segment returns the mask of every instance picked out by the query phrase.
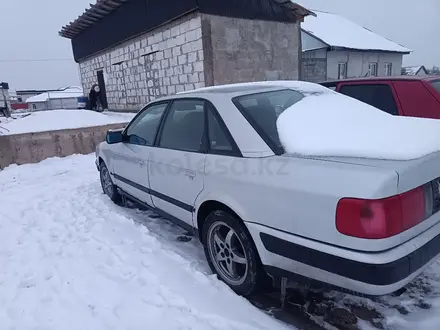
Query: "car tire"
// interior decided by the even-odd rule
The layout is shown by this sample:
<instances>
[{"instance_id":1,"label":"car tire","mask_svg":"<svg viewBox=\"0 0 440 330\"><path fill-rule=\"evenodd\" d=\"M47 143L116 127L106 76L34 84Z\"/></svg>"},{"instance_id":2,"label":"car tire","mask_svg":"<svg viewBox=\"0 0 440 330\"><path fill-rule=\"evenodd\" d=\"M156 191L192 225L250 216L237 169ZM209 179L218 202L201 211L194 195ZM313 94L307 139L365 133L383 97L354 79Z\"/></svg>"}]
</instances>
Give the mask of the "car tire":
<instances>
[{"instance_id":1,"label":"car tire","mask_svg":"<svg viewBox=\"0 0 440 330\"><path fill-rule=\"evenodd\" d=\"M207 261L212 271L216 274L218 278L229 286L238 294L244 296L248 296L254 294L261 286L264 277L264 273L258 253L252 238L247 229L241 221L234 216L222 210L218 210L209 214L204 223L202 230L202 240Z\"/></svg>"},{"instance_id":2,"label":"car tire","mask_svg":"<svg viewBox=\"0 0 440 330\"><path fill-rule=\"evenodd\" d=\"M117 187L113 182L111 178L110 173L107 167L104 162L100 162L100 180L102 189L104 194L106 194L114 203L119 204L122 202L122 197L119 193L117 189Z\"/></svg>"}]
</instances>

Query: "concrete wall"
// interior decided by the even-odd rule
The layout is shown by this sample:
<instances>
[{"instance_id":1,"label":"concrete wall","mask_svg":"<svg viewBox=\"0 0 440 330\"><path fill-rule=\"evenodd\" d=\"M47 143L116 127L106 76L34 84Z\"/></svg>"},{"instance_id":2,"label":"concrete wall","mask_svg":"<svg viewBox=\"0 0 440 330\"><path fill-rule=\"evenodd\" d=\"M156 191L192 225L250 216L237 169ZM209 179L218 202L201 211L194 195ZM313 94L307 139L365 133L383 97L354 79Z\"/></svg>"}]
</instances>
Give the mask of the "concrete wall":
<instances>
[{"instance_id":1,"label":"concrete wall","mask_svg":"<svg viewBox=\"0 0 440 330\"><path fill-rule=\"evenodd\" d=\"M201 18L198 14L191 14L163 26L89 58L80 63L80 72L81 80L85 94L88 94L92 85L97 82L97 70L103 70L109 109L138 109L150 101L158 97L205 86L205 81L203 61Z\"/></svg>"},{"instance_id":2,"label":"concrete wall","mask_svg":"<svg viewBox=\"0 0 440 330\"><path fill-rule=\"evenodd\" d=\"M398 53L386 53L364 52L336 51L329 51L327 54L327 80L338 79L338 63L347 63L347 78L364 77L368 72L368 67L369 63L378 63L378 76L385 76L385 63L392 63L392 75L401 75L403 55Z\"/></svg>"},{"instance_id":3,"label":"concrete wall","mask_svg":"<svg viewBox=\"0 0 440 330\"><path fill-rule=\"evenodd\" d=\"M299 55L301 50L300 24L231 18L202 14L202 29L206 77L206 84L209 85L264 80L295 79L299 78L300 59Z\"/></svg>"},{"instance_id":4,"label":"concrete wall","mask_svg":"<svg viewBox=\"0 0 440 330\"><path fill-rule=\"evenodd\" d=\"M74 154L88 154L95 151L97 145L104 140L108 130L123 127L127 124L112 124L110 125L100 126L65 130L41 132L12 135L6 135L0 136L0 170L12 164L19 164L36 163L51 157L63 157Z\"/></svg>"},{"instance_id":5,"label":"concrete wall","mask_svg":"<svg viewBox=\"0 0 440 330\"><path fill-rule=\"evenodd\" d=\"M302 80L313 82L318 82L325 81L327 77L327 49L318 49L320 50L308 51L302 53Z\"/></svg>"}]
</instances>

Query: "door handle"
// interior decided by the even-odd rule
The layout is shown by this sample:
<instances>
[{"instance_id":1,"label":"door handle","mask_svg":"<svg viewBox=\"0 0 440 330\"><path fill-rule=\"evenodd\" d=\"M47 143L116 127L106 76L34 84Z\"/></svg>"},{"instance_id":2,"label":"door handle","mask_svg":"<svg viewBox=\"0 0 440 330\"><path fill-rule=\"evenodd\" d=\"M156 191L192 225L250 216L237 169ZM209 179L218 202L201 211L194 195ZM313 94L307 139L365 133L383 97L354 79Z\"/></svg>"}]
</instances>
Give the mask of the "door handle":
<instances>
[{"instance_id":1,"label":"door handle","mask_svg":"<svg viewBox=\"0 0 440 330\"><path fill-rule=\"evenodd\" d=\"M191 171L187 170L186 172L185 170L185 177L186 175L189 179L194 180L194 179L196 175L197 174L193 171Z\"/></svg>"},{"instance_id":2,"label":"door handle","mask_svg":"<svg viewBox=\"0 0 440 330\"><path fill-rule=\"evenodd\" d=\"M145 162L141 160L138 160L138 163L142 168L145 164Z\"/></svg>"}]
</instances>

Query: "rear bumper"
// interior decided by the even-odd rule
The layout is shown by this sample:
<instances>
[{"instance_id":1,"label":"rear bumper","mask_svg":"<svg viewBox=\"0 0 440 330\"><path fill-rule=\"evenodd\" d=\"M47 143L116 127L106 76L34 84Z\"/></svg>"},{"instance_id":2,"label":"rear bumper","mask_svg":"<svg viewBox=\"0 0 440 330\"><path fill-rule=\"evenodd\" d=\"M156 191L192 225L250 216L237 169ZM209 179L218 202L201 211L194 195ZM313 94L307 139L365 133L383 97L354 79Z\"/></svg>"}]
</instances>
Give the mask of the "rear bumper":
<instances>
[{"instance_id":1,"label":"rear bumper","mask_svg":"<svg viewBox=\"0 0 440 330\"><path fill-rule=\"evenodd\" d=\"M410 253L405 254L407 247L403 245L387 251L378 253L372 253L358 252L314 242L308 246L297 240L308 241L305 239L256 224L247 224L259 251L262 261L270 275L296 278L297 275L344 289L361 293L367 295L383 295L397 291L417 277L440 253L440 232L433 237L428 237L425 243ZM409 241L408 244L412 245L421 243ZM436 229L440 231L440 226Z\"/></svg>"}]
</instances>

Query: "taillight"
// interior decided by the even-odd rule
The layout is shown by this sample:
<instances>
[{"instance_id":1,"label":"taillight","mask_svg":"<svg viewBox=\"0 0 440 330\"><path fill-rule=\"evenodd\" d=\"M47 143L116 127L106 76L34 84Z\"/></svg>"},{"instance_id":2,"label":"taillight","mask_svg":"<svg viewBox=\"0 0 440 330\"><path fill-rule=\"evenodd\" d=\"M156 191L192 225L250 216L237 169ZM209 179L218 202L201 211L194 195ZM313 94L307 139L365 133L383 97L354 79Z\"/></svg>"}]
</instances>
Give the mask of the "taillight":
<instances>
[{"instance_id":1,"label":"taillight","mask_svg":"<svg viewBox=\"0 0 440 330\"><path fill-rule=\"evenodd\" d=\"M375 239L380 239L393 236L415 226L424 220L432 214L432 189L431 184L428 184L402 194L383 199L371 200L348 198L341 199L338 203L336 213L336 227L339 232L346 235L360 238Z\"/></svg>"}]
</instances>

